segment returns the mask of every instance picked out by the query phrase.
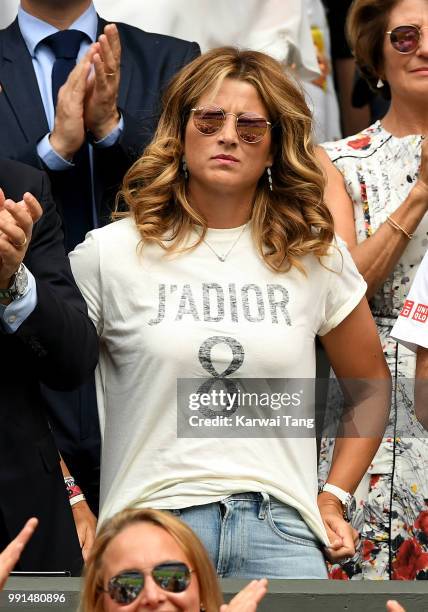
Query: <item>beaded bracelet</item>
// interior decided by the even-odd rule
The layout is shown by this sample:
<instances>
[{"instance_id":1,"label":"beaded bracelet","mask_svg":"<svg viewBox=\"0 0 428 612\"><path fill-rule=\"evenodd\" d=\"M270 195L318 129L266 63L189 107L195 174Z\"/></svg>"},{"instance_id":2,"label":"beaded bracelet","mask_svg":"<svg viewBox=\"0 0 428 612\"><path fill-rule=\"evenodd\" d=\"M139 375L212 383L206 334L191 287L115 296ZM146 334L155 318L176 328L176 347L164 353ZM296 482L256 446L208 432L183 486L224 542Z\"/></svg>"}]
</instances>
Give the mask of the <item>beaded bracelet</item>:
<instances>
[{"instance_id":1,"label":"beaded bracelet","mask_svg":"<svg viewBox=\"0 0 428 612\"><path fill-rule=\"evenodd\" d=\"M71 506L73 506L79 502L86 499L82 491L75 481L72 476L65 476L64 481L68 495L69 501Z\"/></svg>"},{"instance_id":2,"label":"beaded bracelet","mask_svg":"<svg viewBox=\"0 0 428 612\"><path fill-rule=\"evenodd\" d=\"M413 238L413 234L410 233L393 219L392 220L391 216L387 216L386 221L395 229L400 231L410 240Z\"/></svg>"}]
</instances>

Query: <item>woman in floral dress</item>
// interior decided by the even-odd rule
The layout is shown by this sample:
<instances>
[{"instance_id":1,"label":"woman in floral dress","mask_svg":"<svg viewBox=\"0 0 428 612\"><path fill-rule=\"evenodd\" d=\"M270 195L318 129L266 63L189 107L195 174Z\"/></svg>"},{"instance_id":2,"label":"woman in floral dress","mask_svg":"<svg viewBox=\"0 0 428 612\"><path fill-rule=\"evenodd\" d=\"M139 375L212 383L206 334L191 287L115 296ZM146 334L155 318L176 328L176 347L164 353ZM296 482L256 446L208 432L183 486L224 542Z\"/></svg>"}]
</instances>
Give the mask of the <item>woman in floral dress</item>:
<instances>
[{"instance_id":1,"label":"woman in floral dress","mask_svg":"<svg viewBox=\"0 0 428 612\"><path fill-rule=\"evenodd\" d=\"M390 437L385 438L359 490L362 500L352 523L361 531L362 546L358 555L341 566L333 566L331 574L333 578L406 579L428 579L428 446L427 433L414 415L412 381L415 371L415 355L389 338L391 329L405 302L405 298L428 244L428 143L422 141L428 133L427 95L428 91L428 3L424 0L355 0L348 19L349 36L357 62L370 84L391 100L391 106L385 117L359 134L333 143L325 143L318 153L328 178L326 199L335 220L336 232L346 241L356 263L368 285L367 293L389 367L396 382L391 413ZM324 442L321 454L321 477L328 460L328 442Z\"/></svg>"}]
</instances>

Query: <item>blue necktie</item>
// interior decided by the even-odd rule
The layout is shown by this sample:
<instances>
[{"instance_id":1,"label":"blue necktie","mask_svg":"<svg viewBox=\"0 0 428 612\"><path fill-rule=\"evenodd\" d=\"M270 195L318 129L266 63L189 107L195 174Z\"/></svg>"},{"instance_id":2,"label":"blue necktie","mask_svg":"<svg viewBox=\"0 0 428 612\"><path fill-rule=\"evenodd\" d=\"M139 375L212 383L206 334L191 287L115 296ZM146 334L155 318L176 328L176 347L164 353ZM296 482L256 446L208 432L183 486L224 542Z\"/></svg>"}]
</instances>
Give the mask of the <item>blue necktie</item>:
<instances>
[{"instance_id":1,"label":"blue necktie","mask_svg":"<svg viewBox=\"0 0 428 612\"><path fill-rule=\"evenodd\" d=\"M56 109L57 98L60 87L64 84L73 68L76 66L76 59L79 52L82 41L87 37L84 33L77 30L62 30L45 38L43 42L49 46L55 55L56 59L53 66L52 73L52 95L54 106Z\"/></svg>"},{"instance_id":2,"label":"blue necktie","mask_svg":"<svg viewBox=\"0 0 428 612\"><path fill-rule=\"evenodd\" d=\"M86 141L73 157L74 166L70 171L56 173L53 184L54 194L61 205L61 211L64 224L65 242L67 251L71 250L79 243L83 241L86 233L93 228L92 207L92 181L88 145ZM85 33L75 30L62 30L45 38L43 42L51 48L56 57L52 71L52 96L54 108L56 108L59 89L65 82L76 64L76 59L83 41L88 38Z\"/></svg>"}]
</instances>

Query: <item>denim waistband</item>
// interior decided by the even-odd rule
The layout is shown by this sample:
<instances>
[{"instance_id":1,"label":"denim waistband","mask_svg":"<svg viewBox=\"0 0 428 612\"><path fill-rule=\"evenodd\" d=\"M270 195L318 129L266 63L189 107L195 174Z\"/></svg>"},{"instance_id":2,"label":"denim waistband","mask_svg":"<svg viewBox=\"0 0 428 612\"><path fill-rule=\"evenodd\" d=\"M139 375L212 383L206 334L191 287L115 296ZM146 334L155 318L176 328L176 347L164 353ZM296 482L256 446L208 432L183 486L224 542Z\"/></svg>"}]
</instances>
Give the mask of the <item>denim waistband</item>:
<instances>
[{"instance_id":1,"label":"denim waistband","mask_svg":"<svg viewBox=\"0 0 428 612\"><path fill-rule=\"evenodd\" d=\"M233 494L224 499L219 503L228 503L242 501L250 501L255 502L259 504L258 511L258 518L264 520L265 518L269 503L269 495L264 492L245 492Z\"/></svg>"},{"instance_id":2,"label":"denim waistband","mask_svg":"<svg viewBox=\"0 0 428 612\"><path fill-rule=\"evenodd\" d=\"M223 499L222 501L234 501L232 500L241 501L250 500L257 501L261 501L269 497L267 493L257 492L245 492L241 493L236 493L229 496Z\"/></svg>"}]
</instances>

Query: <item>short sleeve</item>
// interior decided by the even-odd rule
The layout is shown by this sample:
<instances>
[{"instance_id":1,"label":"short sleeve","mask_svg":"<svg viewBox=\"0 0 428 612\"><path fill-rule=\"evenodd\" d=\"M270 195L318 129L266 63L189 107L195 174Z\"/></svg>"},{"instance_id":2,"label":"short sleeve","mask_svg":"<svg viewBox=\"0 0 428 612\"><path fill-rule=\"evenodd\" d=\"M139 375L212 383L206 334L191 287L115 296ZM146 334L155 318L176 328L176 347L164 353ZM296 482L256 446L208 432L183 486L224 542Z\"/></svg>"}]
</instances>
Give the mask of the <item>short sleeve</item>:
<instances>
[{"instance_id":1,"label":"short sleeve","mask_svg":"<svg viewBox=\"0 0 428 612\"><path fill-rule=\"evenodd\" d=\"M410 350L416 352L419 345L420 346L428 349L428 250L419 267L409 293L395 324L391 332L391 336L401 344L405 346Z\"/></svg>"},{"instance_id":2,"label":"short sleeve","mask_svg":"<svg viewBox=\"0 0 428 612\"><path fill-rule=\"evenodd\" d=\"M327 261L323 262L325 266L329 269L329 279L324 306L324 316L317 334L323 336L336 327L353 311L365 295L367 289L367 285L357 268L345 244L340 238L336 237L336 243L331 248L330 256Z\"/></svg>"},{"instance_id":3,"label":"short sleeve","mask_svg":"<svg viewBox=\"0 0 428 612\"><path fill-rule=\"evenodd\" d=\"M100 265L99 244L96 235L96 230L87 234L85 241L77 246L69 255L70 262L73 274L77 284L88 306L88 312L97 330L99 336L102 336L103 326L103 316L102 291L100 269Z\"/></svg>"}]
</instances>

